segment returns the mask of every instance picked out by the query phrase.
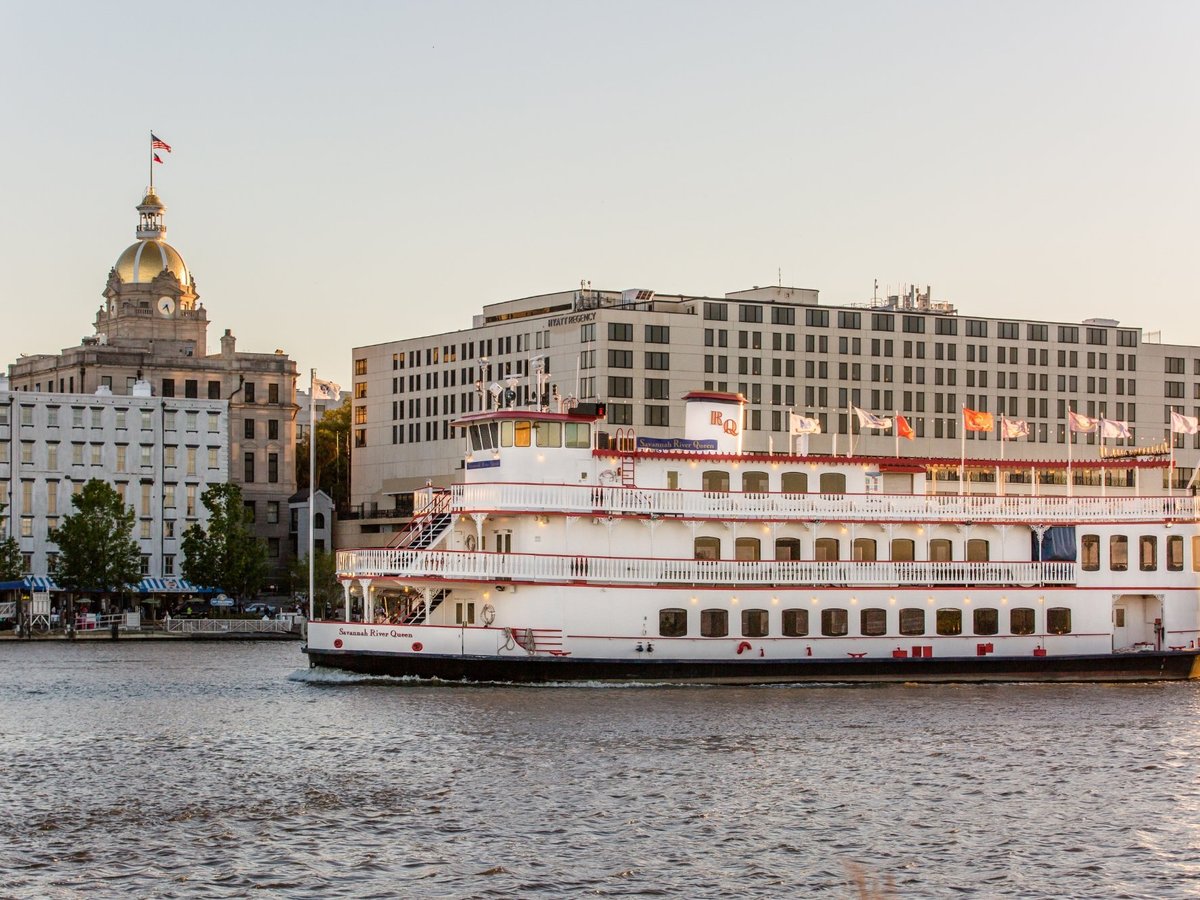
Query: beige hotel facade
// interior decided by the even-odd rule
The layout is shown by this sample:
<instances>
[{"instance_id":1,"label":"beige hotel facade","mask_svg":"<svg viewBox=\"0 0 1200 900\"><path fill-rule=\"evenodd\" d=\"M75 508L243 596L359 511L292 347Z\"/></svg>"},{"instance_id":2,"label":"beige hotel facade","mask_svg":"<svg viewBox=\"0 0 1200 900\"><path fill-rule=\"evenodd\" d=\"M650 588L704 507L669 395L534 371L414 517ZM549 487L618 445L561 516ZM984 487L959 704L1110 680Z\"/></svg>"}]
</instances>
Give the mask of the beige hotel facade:
<instances>
[{"instance_id":1,"label":"beige hotel facade","mask_svg":"<svg viewBox=\"0 0 1200 900\"><path fill-rule=\"evenodd\" d=\"M897 445L891 433L861 433L847 411L851 405L883 415L903 414L912 425L916 439L899 442L901 455L958 459L962 448L961 407L1026 420L1032 434L1002 447L1007 459L1066 459L1067 411L1128 422L1134 437L1107 444L1146 446L1174 437L1179 487L1190 481L1200 446L1200 436L1169 435L1170 411L1200 416L1200 347L1162 343L1135 324L1100 318L1073 323L966 314L916 288L885 299L844 306L821 305L816 290L780 286L758 287L714 297L658 294L647 290L595 291L586 283L578 289L487 304L468 329L356 347L353 351L352 514L340 527L338 546L383 545L406 519L413 489L462 479L462 440L451 424L458 416L507 402L520 406L534 400L537 367L550 375L543 401L574 398L607 402L607 430L632 429L638 436L680 435L684 420L684 393L697 389L741 392L748 401L743 447L750 452L788 452L788 410L819 419L824 433L808 439L812 453L847 452L852 430L855 455L894 455ZM967 456L993 459L1002 452L995 433L966 433ZM1080 434L1071 449L1076 459L1097 458L1097 436ZM1030 492L1025 473L1009 473L1004 488L1010 492ZM994 483L970 489L995 491Z\"/></svg>"}]
</instances>

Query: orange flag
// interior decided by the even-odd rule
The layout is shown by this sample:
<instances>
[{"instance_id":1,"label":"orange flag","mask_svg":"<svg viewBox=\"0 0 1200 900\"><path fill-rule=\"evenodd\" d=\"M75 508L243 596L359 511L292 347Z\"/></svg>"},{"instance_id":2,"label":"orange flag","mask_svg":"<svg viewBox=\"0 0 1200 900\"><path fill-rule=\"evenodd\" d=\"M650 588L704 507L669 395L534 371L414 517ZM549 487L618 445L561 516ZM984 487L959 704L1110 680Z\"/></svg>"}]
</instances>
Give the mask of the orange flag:
<instances>
[{"instance_id":1,"label":"orange flag","mask_svg":"<svg viewBox=\"0 0 1200 900\"><path fill-rule=\"evenodd\" d=\"M914 431L905 417L901 415L897 415L896 421L897 437L911 440L915 439Z\"/></svg>"},{"instance_id":2,"label":"orange flag","mask_svg":"<svg viewBox=\"0 0 1200 900\"><path fill-rule=\"evenodd\" d=\"M973 410L963 407L963 421L965 430L976 431L992 431L994 428L994 418L991 413Z\"/></svg>"}]
</instances>

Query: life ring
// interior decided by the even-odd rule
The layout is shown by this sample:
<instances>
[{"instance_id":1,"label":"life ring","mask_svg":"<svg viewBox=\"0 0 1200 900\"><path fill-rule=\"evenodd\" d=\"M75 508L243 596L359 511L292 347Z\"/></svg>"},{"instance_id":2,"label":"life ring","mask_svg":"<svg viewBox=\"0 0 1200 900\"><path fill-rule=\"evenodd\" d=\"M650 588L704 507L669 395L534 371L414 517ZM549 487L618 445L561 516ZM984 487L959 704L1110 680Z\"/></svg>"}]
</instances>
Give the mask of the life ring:
<instances>
[{"instance_id":1,"label":"life ring","mask_svg":"<svg viewBox=\"0 0 1200 900\"><path fill-rule=\"evenodd\" d=\"M423 650L423 646L422 642L417 641L412 643L412 650L415 652L420 652Z\"/></svg>"},{"instance_id":2,"label":"life ring","mask_svg":"<svg viewBox=\"0 0 1200 900\"><path fill-rule=\"evenodd\" d=\"M468 534L465 539L465 546L467 551L471 552L475 551L477 544L476 536L472 534Z\"/></svg>"},{"instance_id":3,"label":"life ring","mask_svg":"<svg viewBox=\"0 0 1200 900\"><path fill-rule=\"evenodd\" d=\"M747 651L749 651L752 649L752 645L746 641L741 641L737 647L736 651L738 655L740 655Z\"/></svg>"},{"instance_id":4,"label":"life ring","mask_svg":"<svg viewBox=\"0 0 1200 900\"><path fill-rule=\"evenodd\" d=\"M495 616L495 608L490 604L484 604L481 610L481 620L485 626L490 626L494 622Z\"/></svg>"}]
</instances>

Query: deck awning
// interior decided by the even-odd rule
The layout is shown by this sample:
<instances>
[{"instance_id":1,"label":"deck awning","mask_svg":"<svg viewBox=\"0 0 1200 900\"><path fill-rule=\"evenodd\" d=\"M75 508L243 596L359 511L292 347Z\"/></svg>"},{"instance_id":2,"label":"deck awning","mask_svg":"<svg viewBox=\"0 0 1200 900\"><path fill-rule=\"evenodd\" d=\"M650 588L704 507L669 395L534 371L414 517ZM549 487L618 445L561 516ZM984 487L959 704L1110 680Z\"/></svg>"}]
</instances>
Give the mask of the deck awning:
<instances>
[{"instance_id":1,"label":"deck awning","mask_svg":"<svg viewBox=\"0 0 1200 900\"><path fill-rule=\"evenodd\" d=\"M218 589L197 586L181 578L155 578L147 577L142 579L137 586L137 591L141 593L189 593L193 594L216 593Z\"/></svg>"},{"instance_id":2,"label":"deck awning","mask_svg":"<svg viewBox=\"0 0 1200 900\"><path fill-rule=\"evenodd\" d=\"M19 590L39 592L57 592L63 590L48 576L27 576L19 580L0 582L0 590Z\"/></svg>"}]
</instances>

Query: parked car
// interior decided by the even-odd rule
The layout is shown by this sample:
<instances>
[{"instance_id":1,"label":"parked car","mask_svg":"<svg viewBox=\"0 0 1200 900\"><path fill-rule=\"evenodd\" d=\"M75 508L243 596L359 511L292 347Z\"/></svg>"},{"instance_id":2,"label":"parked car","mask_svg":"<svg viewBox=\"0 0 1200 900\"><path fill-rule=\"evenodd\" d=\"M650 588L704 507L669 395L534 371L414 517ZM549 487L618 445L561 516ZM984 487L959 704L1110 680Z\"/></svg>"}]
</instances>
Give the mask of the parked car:
<instances>
[{"instance_id":1,"label":"parked car","mask_svg":"<svg viewBox=\"0 0 1200 900\"><path fill-rule=\"evenodd\" d=\"M256 602L247 605L244 609L245 613L260 615L265 615L273 617L277 611L276 607L263 602Z\"/></svg>"}]
</instances>

